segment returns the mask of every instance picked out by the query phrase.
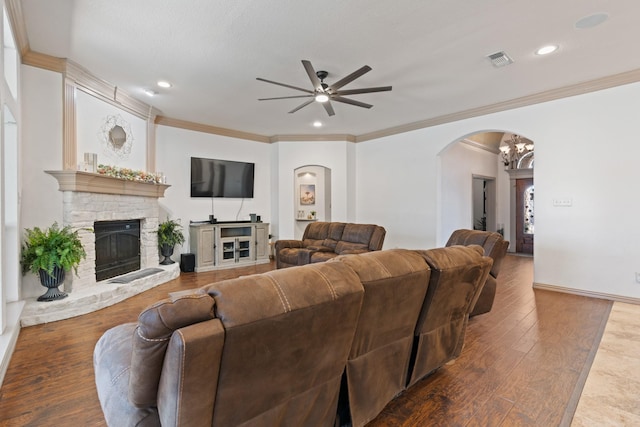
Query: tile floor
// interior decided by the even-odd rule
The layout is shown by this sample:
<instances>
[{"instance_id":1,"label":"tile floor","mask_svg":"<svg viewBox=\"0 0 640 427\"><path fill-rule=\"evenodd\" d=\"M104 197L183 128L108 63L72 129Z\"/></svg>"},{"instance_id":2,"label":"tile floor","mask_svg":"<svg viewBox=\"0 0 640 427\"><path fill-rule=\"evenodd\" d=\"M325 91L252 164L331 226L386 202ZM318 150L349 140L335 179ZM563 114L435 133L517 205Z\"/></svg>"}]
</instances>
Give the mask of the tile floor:
<instances>
[{"instance_id":1,"label":"tile floor","mask_svg":"<svg viewBox=\"0 0 640 427\"><path fill-rule=\"evenodd\" d=\"M614 302L605 330L583 390L571 424L572 427L613 426L640 426L640 305Z\"/></svg>"}]
</instances>

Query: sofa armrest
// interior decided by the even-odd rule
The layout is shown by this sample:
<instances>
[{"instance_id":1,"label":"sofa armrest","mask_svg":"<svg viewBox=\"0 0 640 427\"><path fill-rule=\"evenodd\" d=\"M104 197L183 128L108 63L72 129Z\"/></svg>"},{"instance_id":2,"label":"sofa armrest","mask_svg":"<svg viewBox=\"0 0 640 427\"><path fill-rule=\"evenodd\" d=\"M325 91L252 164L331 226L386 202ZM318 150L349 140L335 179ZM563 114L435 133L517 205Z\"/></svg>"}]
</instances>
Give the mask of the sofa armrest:
<instances>
[{"instance_id":1,"label":"sofa armrest","mask_svg":"<svg viewBox=\"0 0 640 427\"><path fill-rule=\"evenodd\" d=\"M213 413L225 333L221 322L218 318L183 327L173 333L166 351L158 393L158 410L161 426L179 426L200 427L211 426L213 422Z\"/></svg>"},{"instance_id":2,"label":"sofa armrest","mask_svg":"<svg viewBox=\"0 0 640 427\"><path fill-rule=\"evenodd\" d=\"M127 425L160 425L157 409L154 405L140 408L133 405L128 399L129 381L130 377L133 335L137 323L126 323L107 330L99 339L94 350L94 363L95 381L100 404L103 411L104 417L108 426Z\"/></svg>"},{"instance_id":3,"label":"sofa armrest","mask_svg":"<svg viewBox=\"0 0 640 427\"><path fill-rule=\"evenodd\" d=\"M310 250L305 248L302 248L297 251L297 265L299 266L303 265L310 264L311 260L311 256L315 251Z\"/></svg>"},{"instance_id":4,"label":"sofa armrest","mask_svg":"<svg viewBox=\"0 0 640 427\"><path fill-rule=\"evenodd\" d=\"M288 248L302 248L304 243L300 240L277 240L275 244L276 255L281 249Z\"/></svg>"}]
</instances>

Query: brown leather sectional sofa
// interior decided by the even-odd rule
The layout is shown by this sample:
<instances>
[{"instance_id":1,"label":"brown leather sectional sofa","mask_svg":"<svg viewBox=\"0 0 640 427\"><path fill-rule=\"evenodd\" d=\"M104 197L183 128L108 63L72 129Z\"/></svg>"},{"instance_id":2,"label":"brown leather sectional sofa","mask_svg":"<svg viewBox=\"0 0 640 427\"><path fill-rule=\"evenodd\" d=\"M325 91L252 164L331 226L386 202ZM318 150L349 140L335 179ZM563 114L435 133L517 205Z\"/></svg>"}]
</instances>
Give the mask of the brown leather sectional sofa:
<instances>
[{"instance_id":1,"label":"brown leather sectional sofa","mask_svg":"<svg viewBox=\"0 0 640 427\"><path fill-rule=\"evenodd\" d=\"M222 281L160 301L142 312L137 323L124 324L108 330L98 342L93 354L98 393L108 426L334 426L339 406L351 419L354 426L361 426L375 417L394 396L458 355L462 349L469 313L493 264L479 246L456 246L423 251L398 249L337 257L330 261Z\"/></svg>"},{"instance_id":2,"label":"brown leather sectional sofa","mask_svg":"<svg viewBox=\"0 0 640 427\"><path fill-rule=\"evenodd\" d=\"M306 228L301 240L278 240L275 244L277 268L297 266L326 261L340 255L365 253L365 252L381 250L383 245L386 232L383 227L371 224L360 224L336 222L311 222Z\"/></svg>"}]
</instances>

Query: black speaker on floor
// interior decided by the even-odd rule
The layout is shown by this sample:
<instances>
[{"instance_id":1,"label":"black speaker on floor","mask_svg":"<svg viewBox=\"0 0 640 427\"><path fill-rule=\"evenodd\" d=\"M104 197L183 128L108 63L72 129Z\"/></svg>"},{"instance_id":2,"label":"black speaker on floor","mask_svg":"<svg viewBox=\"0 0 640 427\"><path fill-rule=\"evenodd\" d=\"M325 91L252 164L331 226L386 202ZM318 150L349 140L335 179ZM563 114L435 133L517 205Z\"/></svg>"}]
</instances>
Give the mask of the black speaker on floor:
<instances>
[{"instance_id":1,"label":"black speaker on floor","mask_svg":"<svg viewBox=\"0 0 640 427\"><path fill-rule=\"evenodd\" d=\"M195 268L195 255L192 253L182 253L181 256L180 264L180 268L182 272L194 272Z\"/></svg>"}]
</instances>

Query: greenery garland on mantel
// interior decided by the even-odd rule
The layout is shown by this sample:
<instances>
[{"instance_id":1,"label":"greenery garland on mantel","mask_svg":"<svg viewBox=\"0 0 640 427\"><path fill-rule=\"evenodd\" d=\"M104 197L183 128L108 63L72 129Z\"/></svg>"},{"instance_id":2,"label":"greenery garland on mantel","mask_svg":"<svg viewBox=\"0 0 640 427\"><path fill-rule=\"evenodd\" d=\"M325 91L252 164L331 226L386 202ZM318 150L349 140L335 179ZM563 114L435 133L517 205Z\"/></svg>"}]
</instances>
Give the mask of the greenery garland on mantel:
<instances>
[{"instance_id":1,"label":"greenery garland on mantel","mask_svg":"<svg viewBox=\"0 0 640 427\"><path fill-rule=\"evenodd\" d=\"M114 166L99 164L97 168L97 173L102 175L132 181L160 184L164 183L164 178L162 174L153 173Z\"/></svg>"}]
</instances>

